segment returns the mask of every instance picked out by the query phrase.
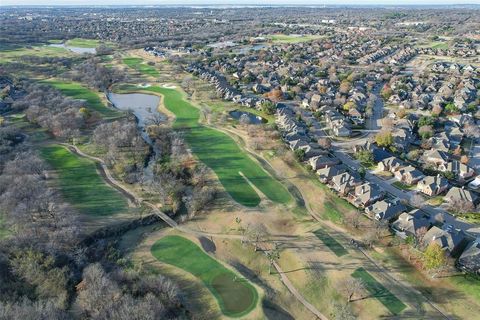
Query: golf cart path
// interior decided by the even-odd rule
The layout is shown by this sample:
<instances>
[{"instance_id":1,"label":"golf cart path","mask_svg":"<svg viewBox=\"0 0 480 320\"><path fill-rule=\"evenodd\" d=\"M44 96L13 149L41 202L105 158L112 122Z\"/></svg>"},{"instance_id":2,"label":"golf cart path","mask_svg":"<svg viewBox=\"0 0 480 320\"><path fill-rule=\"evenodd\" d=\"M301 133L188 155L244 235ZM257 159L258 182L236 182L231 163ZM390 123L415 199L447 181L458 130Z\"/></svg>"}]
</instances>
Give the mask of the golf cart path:
<instances>
[{"instance_id":1,"label":"golf cart path","mask_svg":"<svg viewBox=\"0 0 480 320\"><path fill-rule=\"evenodd\" d=\"M192 235L197 236L214 237L226 239L242 239L243 235L222 234L210 233L194 230L178 225L178 223L170 217L161 211L154 205L142 199L127 189L113 177L102 159L86 154L73 145L63 143L62 145L75 154L81 157L87 158L99 164L99 169L102 175L109 185L113 186L117 190L122 190L121 193L138 206L143 203L145 205L151 208L153 212L171 227L182 232ZM293 285L278 264L274 262L274 266L280 276L282 281L295 298L301 303L318 318L322 320L327 320L328 318L306 300Z\"/></svg>"}]
</instances>

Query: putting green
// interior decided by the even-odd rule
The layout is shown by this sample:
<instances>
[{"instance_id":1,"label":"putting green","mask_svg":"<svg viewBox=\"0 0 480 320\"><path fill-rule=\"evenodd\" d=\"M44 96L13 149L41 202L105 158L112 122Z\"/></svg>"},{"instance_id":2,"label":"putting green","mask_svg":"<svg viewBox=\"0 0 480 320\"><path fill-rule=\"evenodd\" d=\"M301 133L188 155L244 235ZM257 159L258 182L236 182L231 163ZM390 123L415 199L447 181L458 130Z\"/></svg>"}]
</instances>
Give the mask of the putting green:
<instances>
[{"instance_id":1,"label":"putting green","mask_svg":"<svg viewBox=\"0 0 480 320\"><path fill-rule=\"evenodd\" d=\"M258 294L254 287L245 279L225 267L217 261L205 253L195 244L186 238L179 236L166 236L157 241L151 248L151 252L154 257L160 261L167 263L182 269L192 274L196 277L200 279L216 298L223 314L230 317L238 317L246 315L255 308L258 300Z\"/></svg>"},{"instance_id":2,"label":"putting green","mask_svg":"<svg viewBox=\"0 0 480 320\"><path fill-rule=\"evenodd\" d=\"M90 160L76 156L63 147L58 145L49 145L41 149L41 155L57 172L60 189L66 200L70 203L82 213L95 216L106 216L126 211L128 207L127 203L123 196L117 191L106 184L96 170L95 164Z\"/></svg>"},{"instance_id":3,"label":"putting green","mask_svg":"<svg viewBox=\"0 0 480 320\"><path fill-rule=\"evenodd\" d=\"M260 197L249 183L250 182L272 201L283 204L288 203L293 199L285 187L271 176L243 151L231 137L220 131L199 124L200 110L183 99L182 93L174 89L153 86L139 89L161 94L166 108L175 114L176 118L174 123L174 127L185 131L185 139L199 159L214 171L224 187L234 200L243 205L250 207L258 206ZM248 182L242 175L248 178Z\"/></svg>"},{"instance_id":4,"label":"putting green","mask_svg":"<svg viewBox=\"0 0 480 320\"><path fill-rule=\"evenodd\" d=\"M105 106L96 92L81 85L81 84L74 82L70 82L50 80L46 80L41 82L52 86L60 91L65 95L70 97L74 99L85 100L88 108L96 111L106 117L116 117L120 115L120 113L112 109L110 109Z\"/></svg>"}]
</instances>

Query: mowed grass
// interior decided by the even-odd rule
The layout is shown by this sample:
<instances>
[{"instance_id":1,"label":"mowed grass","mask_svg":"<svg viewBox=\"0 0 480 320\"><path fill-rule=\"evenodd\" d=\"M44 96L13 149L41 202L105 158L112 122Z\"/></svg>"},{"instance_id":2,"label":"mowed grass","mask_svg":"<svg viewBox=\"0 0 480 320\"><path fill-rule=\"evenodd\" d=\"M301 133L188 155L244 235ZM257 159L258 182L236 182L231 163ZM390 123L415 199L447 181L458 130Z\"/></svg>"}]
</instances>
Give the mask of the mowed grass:
<instances>
[{"instance_id":1,"label":"mowed grass","mask_svg":"<svg viewBox=\"0 0 480 320\"><path fill-rule=\"evenodd\" d=\"M27 56L50 57L57 57L70 56L73 54L69 50L60 47L40 46L32 46L34 47L25 48L27 47L14 49L0 50L0 62L2 63L15 61L19 61L22 56Z\"/></svg>"},{"instance_id":2,"label":"mowed grass","mask_svg":"<svg viewBox=\"0 0 480 320\"><path fill-rule=\"evenodd\" d=\"M274 34L272 35L268 35L267 38L272 40L273 43L298 43L312 41L314 40L323 38L323 36L319 35L298 35L294 34L290 35L282 34Z\"/></svg>"},{"instance_id":3,"label":"mowed grass","mask_svg":"<svg viewBox=\"0 0 480 320\"><path fill-rule=\"evenodd\" d=\"M352 277L357 278L362 280L367 290L370 294L381 302L392 314L397 315L401 313L407 306L395 296L387 289L381 284L364 269L362 268L358 268L352 273Z\"/></svg>"},{"instance_id":4,"label":"mowed grass","mask_svg":"<svg viewBox=\"0 0 480 320\"><path fill-rule=\"evenodd\" d=\"M94 48L98 46L100 42L100 40L92 39L75 38L67 41L66 40L66 45L73 47L90 48Z\"/></svg>"},{"instance_id":5,"label":"mowed grass","mask_svg":"<svg viewBox=\"0 0 480 320\"><path fill-rule=\"evenodd\" d=\"M143 61L143 59L135 57L129 57L123 59L123 63L127 65L129 67L134 69L143 74L154 77L158 77L160 75L159 73L154 67L147 64Z\"/></svg>"},{"instance_id":6,"label":"mowed grass","mask_svg":"<svg viewBox=\"0 0 480 320\"><path fill-rule=\"evenodd\" d=\"M325 245L339 257L346 255L348 252L340 243L323 230L319 229L313 232Z\"/></svg>"},{"instance_id":7,"label":"mowed grass","mask_svg":"<svg viewBox=\"0 0 480 320\"><path fill-rule=\"evenodd\" d=\"M41 155L56 172L58 175L59 186L65 199L81 212L88 215L95 216L107 216L126 211L128 207L127 202L119 192L106 184L96 170L96 165L90 160L76 156L63 147L58 145L50 145L41 148Z\"/></svg>"},{"instance_id":8,"label":"mowed grass","mask_svg":"<svg viewBox=\"0 0 480 320\"><path fill-rule=\"evenodd\" d=\"M90 89L85 87L78 83L74 82L70 82L51 80L46 80L42 82L49 85L50 85L61 91L65 95L75 99L85 100L88 108L95 111L99 112L102 116L107 117L116 117L120 115L120 113L112 109L106 107L96 92Z\"/></svg>"},{"instance_id":9,"label":"mowed grass","mask_svg":"<svg viewBox=\"0 0 480 320\"><path fill-rule=\"evenodd\" d=\"M199 246L184 237L178 236L166 236L157 241L151 248L152 255L158 260L172 265L190 273L199 278L216 298L222 311L226 316L233 317L239 317L247 314L257 306L258 294L255 288L246 280L239 275L228 269L211 257L202 251Z\"/></svg>"},{"instance_id":10,"label":"mowed grass","mask_svg":"<svg viewBox=\"0 0 480 320\"><path fill-rule=\"evenodd\" d=\"M143 89L161 94L166 108L175 114L176 118L174 123L174 127L185 131L185 139L199 159L214 171L224 187L234 200L243 205L250 207L258 206L260 197L248 182L249 181L254 185L268 198L276 203L287 204L293 199L285 187L271 176L243 151L231 137L224 133L209 127L203 126L198 123L200 110L184 100L181 92L174 89L153 86ZM247 177L247 181L240 173Z\"/></svg>"}]
</instances>

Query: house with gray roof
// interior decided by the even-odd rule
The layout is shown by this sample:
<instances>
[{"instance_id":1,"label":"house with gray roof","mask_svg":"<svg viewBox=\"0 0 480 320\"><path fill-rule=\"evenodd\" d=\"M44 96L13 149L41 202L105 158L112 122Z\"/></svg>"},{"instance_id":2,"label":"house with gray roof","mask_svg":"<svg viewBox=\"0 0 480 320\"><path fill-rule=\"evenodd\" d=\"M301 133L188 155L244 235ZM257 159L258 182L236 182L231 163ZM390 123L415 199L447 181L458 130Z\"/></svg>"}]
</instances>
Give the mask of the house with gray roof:
<instances>
[{"instance_id":1,"label":"house with gray roof","mask_svg":"<svg viewBox=\"0 0 480 320\"><path fill-rule=\"evenodd\" d=\"M456 264L461 270L479 275L480 275L480 238L477 238L476 240L467 245L467 246L459 258Z\"/></svg>"},{"instance_id":2,"label":"house with gray roof","mask_svg":"<svg viewBox=\"0 0 480 320\"><path fill-rule=\"evenodd\" d=\"M417 231L424 227L427 231L432 225L432 222L429 216L418 208L409 212L404 212L399 215L398 219L394 221L391 225L391 227L399 237L404 238L404 239L409 236L417 237Z\"/></svg>"},{"instance_id":3,"label":"house with gray roof","mask_svg":"<svg viewBox=\"0 0 480 320\"><path fill-rule=\"evenodd\" d=\"M423 241L427 247L431 243L437 243L443 250L447 252L450 256L455 258L460 256L468 244L470 240L469 236L462 230L456 229L451 225L446 224L441 228L434 226L429 230L428 230L424 237Z\"/></svg>"},{"instance_id":4,"label":"house with gray roof","mask_svg":"<svg viewBox=\"0 0 480 320\"><path fill-rule=\"evenodd\" d=\"M458 201L471 203L472 205L476 205L479 199L478 195L470 190L458 187L452 187L448 192L444 198L446 200L450 202L454 202Z\"/></svg>"},{"instance_id":5,"label":"house with gray roof","mask_svg":"<svg viewBox=\"0 0 480 320\"><path fill-rule=\"evenodd\" d=\"M365 207L370 205L377 201L382 199L384 196L384 192L377 186L368 182L367 182L354 188L354 191L352 195L354 201L352 202L358 207Z\"/></svg>"},{"instance_id":6,"label":"house with gray roof","mask_svg":"<svg viewBox=\"0 0 480 320\"><path fill-rule=\"evenodd\" d=\"M447 179L440 175L436 175L438 176L428 176L420 180L417 185L417 189L421 192L429 196L435 196L440 194L447 190L449 185Z\"/></svg>"},{"instance_id":7,"label":"house with gray roof","mask_svg":"<svg viewBox=\"0 0 480 320\"><path fill-rule=\"evenodd\" d=\"M400 214L406 210L406 207L400 203L396 202L391 202L384 200L377 202L370 206L365 209L365 212L371 217L377 220L382 221L391 221L397 218Z\"/></svg>"},{"instance_id":8,"label":"house with gray roof","mask_svg":"<svg viewBox=\"0 0 480 320\"><path fill-rule=\"evenodd\" d=\"M319 180L323 183L328 183L333 177L338 175L347 171L347 167L342 164L341 164L329 167L325 167L316 171L317 175L319 176Z\"/></svg>"}]
</instances>

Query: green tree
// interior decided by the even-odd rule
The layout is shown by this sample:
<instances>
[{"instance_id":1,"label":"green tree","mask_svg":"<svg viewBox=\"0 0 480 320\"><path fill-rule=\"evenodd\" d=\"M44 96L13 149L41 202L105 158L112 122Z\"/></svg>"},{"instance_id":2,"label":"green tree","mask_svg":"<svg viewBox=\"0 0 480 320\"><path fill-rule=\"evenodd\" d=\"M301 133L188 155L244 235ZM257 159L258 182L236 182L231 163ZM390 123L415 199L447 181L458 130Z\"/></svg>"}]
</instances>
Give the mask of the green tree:
<instances>
[{"instance_id":1,"label":"green tree","mask_svg":"<svg viewBox=\"0 0 480 320\"><path fill-rule=\"evenodd\" d=\"M433 117L427 116L421 116L418 122L418 127L427 126L433 126L434 122L434 121Z\"/></svg>"},{"instance_id":2,"label":"green tree","mask_svg":"<svg viewBox=\"0 0 480 320\"><path fill-rule=\"evenodd\" d=\"M450 114L455 114L459 112L459 110L455 105L454 103L448 103L445 107L445 112L446 112Z\"/></svg>"},{"instance_id":3,"label":"green tree","mask_svg":"<svg viewBox=\"0 0 480 320\"><path fill-rule=\"evenodd\" d=\"M267 114L271 115L275 113L276 108L275 104L271 101L270 101L266 100L268 101L263 102L261 106L262 111L266 113Z\"/></svg>"},{"instance_id":4,"label":"green tree","mask_svg":"<svg viewBox=\"0 0 480 320\"><path fill-rule=\"evenodd\" d=\"M361 162L361 164L368 167L373 165L374 163L374 157L372 151L368 150L364 150L360 151L355 154L355 158Z\"/></svg>"},{"instance_id":5,"label":"green tree","mask_svg":"<svg viewBox=\"0 0 480 320\"><path fill-rule=\"evenodd\" d=\"M380 131L375 137L375 141L379 147L388 147L392 145L393 143L393 137L390 131Z\"/></svg>"},{"instance_id":6,"label":"green tree","mask_svg":"<svg viewBox=\"0 0 480 320\"><path fill-rule=\"evenodd\" d=\"M356 106L355 102L351 101L349 101L343 105L343 109L346 111L350 111L348 110L355 108Z\"/></svg>"},{"instance_id":7,"label":"green tree","mask_svg":"<svg viewBox=\"0 0 480 320\"><path fill-rule=\"evenodd\" d=\"M305 150L301 149L298 149L294 151L295 157L298 161L303 161L304 159L305 154Z\"/></svg>"},{"instance_id":8,"label":"green tree","mask_svg":"<svg viewBox=\"0 0 480 320\"><path fill-rule=\"evenodd\" d=\"M446 263L446 258L445 253L442 249L438 243L432 242L433 243L429 244L423 255L424 265L426 269L434 271L437 270L437 271L441 269ZM433 273L432 277L434 277L435 273Z\"/></svg>"}]
</instances>

